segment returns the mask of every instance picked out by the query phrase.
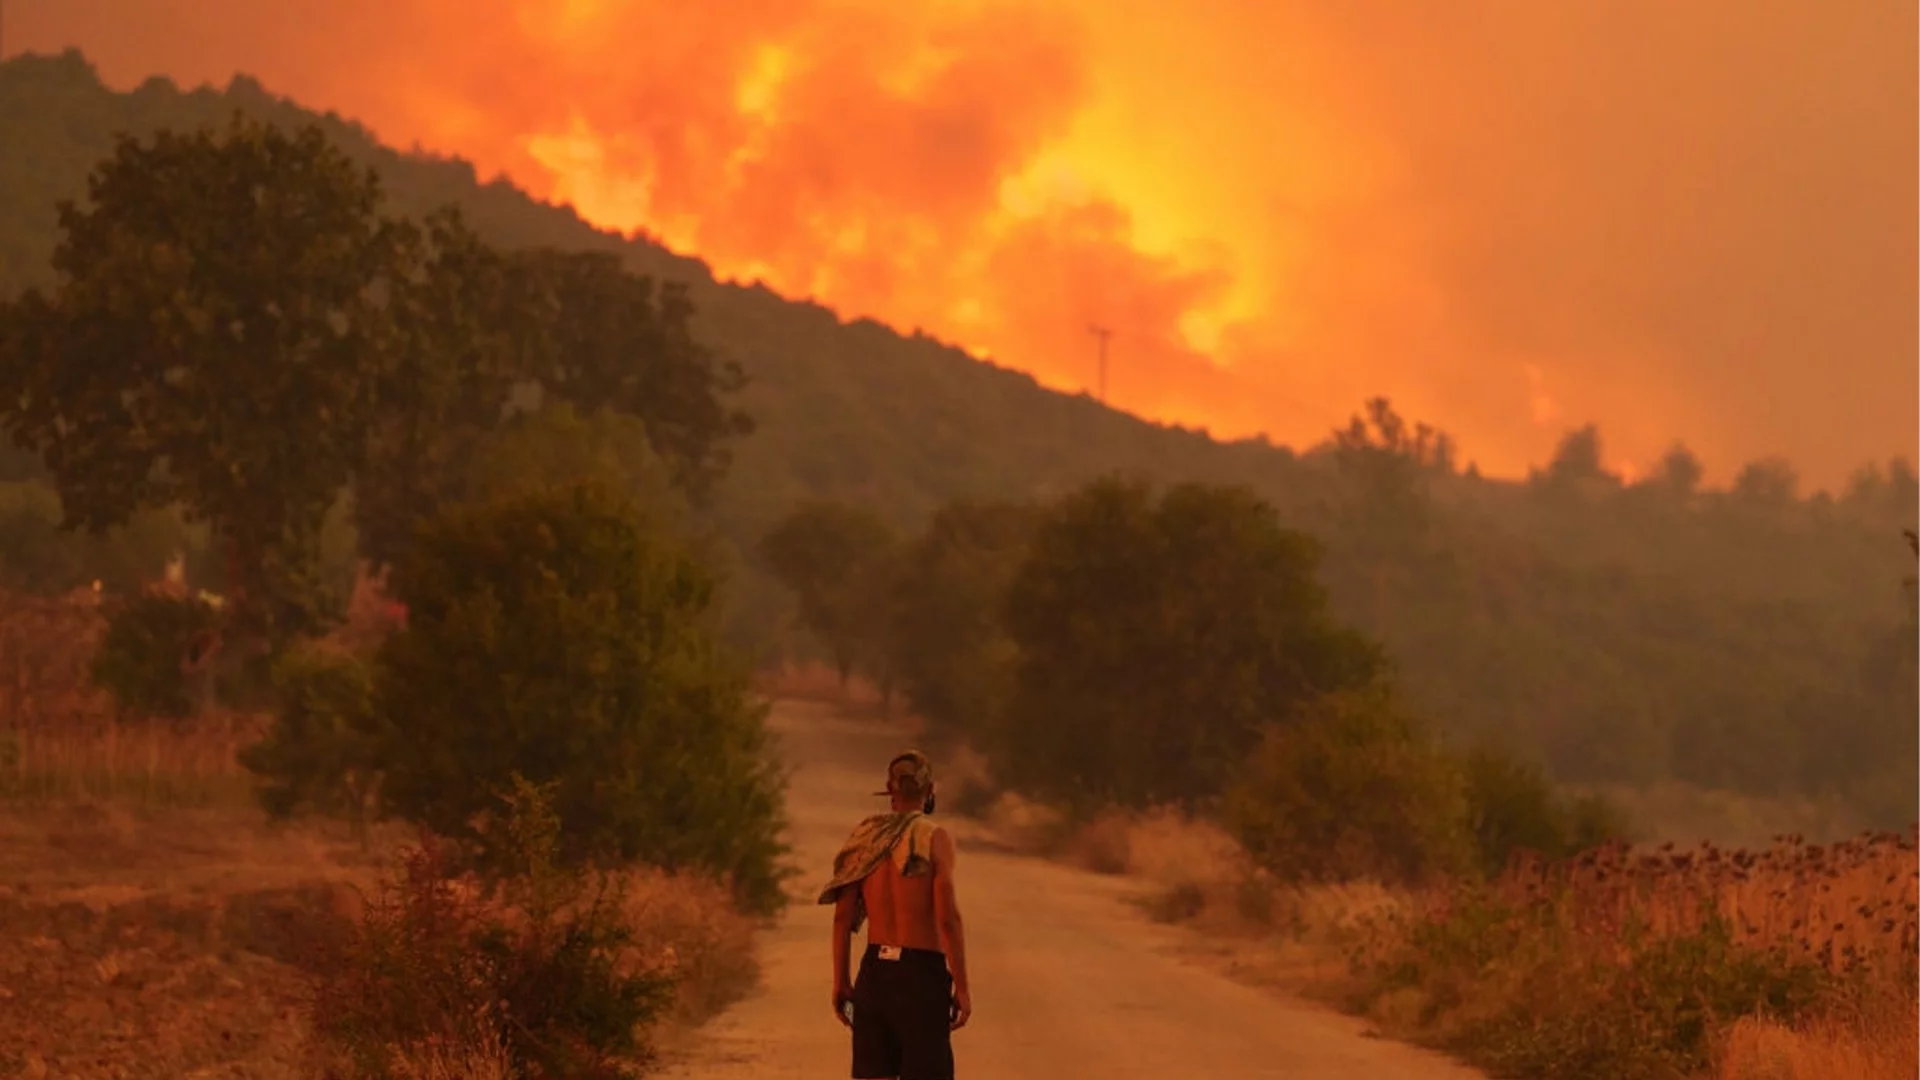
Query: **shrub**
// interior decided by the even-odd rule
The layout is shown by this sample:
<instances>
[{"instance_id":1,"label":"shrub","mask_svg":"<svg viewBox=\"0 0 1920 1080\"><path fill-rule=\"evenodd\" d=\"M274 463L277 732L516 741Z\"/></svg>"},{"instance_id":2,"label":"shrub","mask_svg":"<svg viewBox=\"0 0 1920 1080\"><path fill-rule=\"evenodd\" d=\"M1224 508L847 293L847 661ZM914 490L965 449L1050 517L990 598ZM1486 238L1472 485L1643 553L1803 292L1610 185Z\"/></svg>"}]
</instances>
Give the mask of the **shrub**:
<instances>
[{"instance_id":1,"label":"shrub","mask_svg":"<svg viewBox=\"0 0 1920 1080\"><path fill-rule=\"evenodd\" d=\"M1517 853L1527 852L1550 859L1566 858L1623 836L1625 829L1617 811L1598 796L1569 800L1559 793L1539 769L1483 747L1465 754L1462 761L1468 817L1480 869L1487 877L1500 873Z\"/></svg>"},{"instance_id":2,"label":"shrub","mask_svg":"<svg viewBox=\"0 0 1920 1080\"><path fill-rule=\"evenodd\" d=\"M209 686L194 678L216 644L221 615L211 604L201 598L152 592L129 597L112 612L91 669L93 680L113 697L121 712L177 719L191 716L205 704Z\"/></svg>"},{"instance_id":3,"label":"shrub","mask_svg":"<svg viewBox=\"0 0 1920 1080\"><path fill-rule=\"evenodd\" d=\"M1430 890L1417 896L1411 917L1376 923L1352 956L1361 987L1355 1004L1408 1035L1449 1048L1501 1075L1633 1080L1699 1075L1720 1057L1752 1063L1729 1048L1743 1018L1764 1017L1780 1034L1825 1032L1827 1042L1885 1038L1886 1030L1901 1027L1911 1070L1915 941L1920 939L1914 847L1909 837L1871 835L1824 847L1786 838L1767 851L1674 850L1636 851L1610 844L1565 861L1517 860L1495 881ZM1851 1051L1836 1044L1823 1051L1828 1058L1846 1058Z\"/></svg>"},{"instance_id":4,"label":"shrub","mask_svg":"<svg viewBox=\"0 0 1920 1080\"><path fill-rule=\"evenodd\" d=\"M1368 877L1415 882L1463 869L1471 860L1464 787L1456 765L1380 688L1324 696L1294 722L1272 728L1223 802L1223 822L1257 864L1286 881L1324 881Z\"/></svg>"},{"instance_id":5,"label":"shrub","mask_svg":"<svg viewBox=\"0 0 1920 1080\"><path fill-rule=\"evenodd\" d=\"M474 823L513 774L552 788L560 858L571 863L606 860L708 870L733 882L749 907L766 912L781 903L782 784L769 752L763 706L751 699L747 674L716 642L706 623L715 585L708 571L654 529L633 504L598 485L586 484L451 510L424 529L392 577L392 591L408 612L408 625L384 641L376 658L375 698L393 733L383 757L382 803L391 811L470 845L483 864L500 855Z\"/></svg>"},{"instance_id":6,"label":"shrub","mask_svg":"<svg viewBox=\"0 0 1920 1080\"><path fill-rule=\"evenodd\" d=\"M357 836L363 836L377 781L386 730L374 696L373 677L366 663L348 654L316 648L288 651L274 666L273 683L277 704L275 720L264 739L240 752L240 763L262 780L257 795L269 815L283 819L305 809L344 816L353 824Z\"/></svg>"},{"instance_id":7,"label":"shrub","mask_svg":"<svg viewBox=\"0 0 1920 1080\"><path fill-rule=\"evenodd\" d=\"M560 826L547 804L547 793L515 778L506 813L489 830L503 872L483 891L451 878L444 852L429 834L407 857L402 877L368 906L359 927L335 962L324 967L312 1002L315 1035L350 1058L361 1076L401 1076L406 1062L504 1057L513 1075L530 1078L609 1078L625 1076L648 1056L645 1027L671 1003L674 977L635 951L633 933L624 921L618 879L567 868L556 860Z\"/></svg>"},{"instance_id":8,"label":"shrub","mask_svg":"<svg viewBox=\"0 0 1920 1080\"><path fill-rule=\"evenodd\" d=\"M1569 1080L1643 1080L1696 1074L1710 1065L1718 1033L1743 1016L1765 1015L1790 1021L1809 1012L1820 1000L1830 980L1826 972L1779 949L1754 949L1736 944L1728 921L1716 914L1695 930L1677 935L1649 935L1627 947L1624 962L1613 963L1581 954L1572 964L1546 962L1535 968L1530 981L1540 992L1509 998L1498 1013L1461 1031L1454 1040L1492 1068L1508 1074L1565 1077Z\"/></svg>"}]
</instances>

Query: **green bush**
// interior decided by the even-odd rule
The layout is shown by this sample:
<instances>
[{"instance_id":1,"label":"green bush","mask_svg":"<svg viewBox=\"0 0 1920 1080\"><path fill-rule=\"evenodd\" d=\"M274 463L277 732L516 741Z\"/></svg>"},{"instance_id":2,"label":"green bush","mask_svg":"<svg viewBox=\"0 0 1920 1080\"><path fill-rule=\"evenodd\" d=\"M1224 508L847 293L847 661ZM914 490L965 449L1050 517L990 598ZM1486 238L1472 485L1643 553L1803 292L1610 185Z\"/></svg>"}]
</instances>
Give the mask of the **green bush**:
<instances>
[{"instance_id":1,"label":"green bush","mask_svg":"<svg viewBox=\"0 0 1920 1080\"><path fill-rule=\"evenodd\" d=\"M269 814L280 819L308 809L347 817L361 836L377 782L387 729L376 701L372 674L367 664L354 656L310 648L289 651L276 662L272 677L276 719L264 739L240 752L240 762L262 780L258 797Z\"/></svg>"},{"instance_id":2,"label":"green bush","mask_svg":"<svg viewBox=\"0 0 1920 1080\"><path fill-rule=\"evenodd\" d=\"M1597 796L1568 800L1539 769L1484 747L1468 752L1462 759L1469 823L1481 872L1490 878L1504 869L1518 852L1529 852L1548 859L1563 859L1625 835L1626 828L1617 810Z\"/></svg>"},{"instance_id":3,"label":"green bush","mask_svg":"<svg viewBox=\"0 0 1920 1080\"><path fill-rule=\"evenodd\" d=\"M382 757L384 806L395 814L472 844L483 864L498 854L474 822L515 773L552 789L560 855L569 862L642 860L669 869L699 867L731 880L748 906L767 911L781 903L782 781L771 759L762 706L751 698L746 670L719 647L706 622L715 587L709 572L651 525L631 502L599 485L585 484L450 510L424 529L391 578L392 594L408 609L408 625L385 640L376 658L375 699L393 735Z\"/></svg>"},{"instance_id":4,"label":"green bush","mask_svg":"<svg viewBox=\"0 0 1920 1080\"><path fill-rule=\"evenodd\" d=\"M210 649L216 649L222 616L210 603L196 597L179 597L141 592L115 606L91 667L92 679L112 696L122 714L140 714L175 720L196 714L211 694Z\"/></svg>"},{"instance_id":5,"label":"green bush","mask_svg":"<svg viewBox=\"0 0 1920 1080\"><path fill-rule=\"evenodd\" d=\"M1374 877L1403 882L1427 880L1466 868L1472 859L1464 784L1456 763L1377 687L1325 696L1308 705L1300 718L1271 728L1222 802L1222 821L1258 865L1287 881L1319 881Z\"/></svg>"}]
</instances>

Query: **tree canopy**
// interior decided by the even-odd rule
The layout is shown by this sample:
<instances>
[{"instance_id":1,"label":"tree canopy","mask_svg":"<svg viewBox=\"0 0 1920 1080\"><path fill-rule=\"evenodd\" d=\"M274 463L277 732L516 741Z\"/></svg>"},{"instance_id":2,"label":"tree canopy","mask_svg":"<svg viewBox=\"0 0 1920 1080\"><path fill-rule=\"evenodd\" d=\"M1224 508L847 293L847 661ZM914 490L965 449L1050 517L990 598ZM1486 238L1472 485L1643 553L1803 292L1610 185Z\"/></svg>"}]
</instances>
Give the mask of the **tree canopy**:
<instances>
[{"instance_id":1,"label":"tree canopy","mask_svg":"<svg viewBox=\"0 0 1920 1080\"><path fill-rule=\"evenodd\" d=\"M518 778L547 786L561 829L561 856L572 860L642 859L665 867L700 867L732 878L750 902L762 908L778 901L782 786L768 752L761 705L752 700L744 667L711 634L705 618L715 595L712 574L671 541L626 497L590 483L511 496L489 504L451 508L427 527L393 574L392 591L408 610L408 625L383 643L375 661L376 701L394 736L382 753L383 799L392 811L451 837L478 840L473 823Z\"/></svg>"},{"instance_id":2,"label":"tree canopy","mask_svg":"<svg viewBox=\"0 0 1920 1080\"><path fill-rule=\"evenodd\" d=\"M15 442L40 452L61 498L67 525L99 531L125 523L138 510L179 504L209 525L228 556L228 584L241 626L256 634L281 635L314 629L326 605L312 573L326 510L355 473L390 370L394 317L381 295L401 288L410 270L406 233L379 214L379 182L311 128L293 132L237 118L223 132L160 133L149 144L124 137L89 182L88 203L62 202L53 288L32 291L0 308L0 399L11 403L2 418Z\"/></svg>"},{"instance_id":3,"label":"tree canopy","mask_svg":"<svg viewBox=\"0 0 1920 1080\"><path fill-rule=\"evenodd\" d=\"M1175 485L1157 497L1147 484L1108 479L1064 498L1043 517L1009 592L1007 626L1019 651L1007 714L992 747L1014 786L1053 797L1144 806L1162 801L1191 803L1216 795L1269 723L1282 722L1318 695L1368 684L1382 672L1379 649L1332 618L1315 572L1320 548L1310 537L1282 526L1274 509L1243 489L1195 484Z\"/></svg>"}]
</instances>

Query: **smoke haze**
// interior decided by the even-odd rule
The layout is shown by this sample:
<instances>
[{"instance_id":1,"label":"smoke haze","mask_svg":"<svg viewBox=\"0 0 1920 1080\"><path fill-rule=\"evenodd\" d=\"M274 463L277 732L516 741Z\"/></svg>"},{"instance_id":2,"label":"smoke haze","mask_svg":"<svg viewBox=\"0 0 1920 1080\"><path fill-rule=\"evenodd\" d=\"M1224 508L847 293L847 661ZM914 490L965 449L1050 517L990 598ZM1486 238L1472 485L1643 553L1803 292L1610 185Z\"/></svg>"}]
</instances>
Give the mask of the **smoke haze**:
<instances>
[{"instance_id":1,"label":"smoke haze","mask_svg":"<svg viewBox=\"0 0 1920 1080\"><path fill-rule=\"evenodd\" d=\"M719 273L953 341L1067 390L1093 385L1096 325L1112 328L1111 402L1143 416L1291 442L1314 442L1373 393L1453 432L1486 472L1514 474L1545 458L1566 428L1598 422L1615 466L1642 470L1676 437L1694 447L1718 481L1749 459L1783 453L1815 484L1835 485L1865 460L1915 452L1920 391L1915 8L1911 4L1809 0L1342 2L1064 0L1030 3L731 0L700 6L641 0L14 0L5 13L7 52L81 47L122 88L159 73L191 86L246 72L301 103L359 119L389 143L458 155L610 228L642 231L711 263Z\"/></svg>"}]
</instances>

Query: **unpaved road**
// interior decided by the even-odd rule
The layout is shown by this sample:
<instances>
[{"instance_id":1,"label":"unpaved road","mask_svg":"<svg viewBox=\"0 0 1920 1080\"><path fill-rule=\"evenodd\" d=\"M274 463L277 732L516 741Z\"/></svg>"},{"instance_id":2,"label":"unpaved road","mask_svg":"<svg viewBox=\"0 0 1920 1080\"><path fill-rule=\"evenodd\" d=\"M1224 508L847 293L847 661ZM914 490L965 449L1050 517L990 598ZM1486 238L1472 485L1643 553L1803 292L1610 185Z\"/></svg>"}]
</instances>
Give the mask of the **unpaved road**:
<instances>
[{"instance_id":1,"label":"unpaved road","mask_svg":"<svg viewBox=\"0 0 1920 1080\"><path fill-rule=\"evenodd\" d=\"M1169 1080L1270 1077L1291 1080L1470 1080L1481 1075L1424 1051L1366 1036L1359 1021L1240 984L1175 956L1180 931L1152 924L1125 902L1128 882L970 845L965 825L952 824L961 843L956 880L966 924L975 1016L956 1037L957 1075L978 1080L1057 1080L1064 1077L1131 1077ZM772 721L794 773L788 801L797 858L808 873L793 886L803 897L761 941L764 983L758 992L709 1025L666 1074L677 1080L819 1080L850 1075L849 1039L830 1009L830 909L811 903L851 825L882 804L872 797L902 736L888 728L836 716L824 707L790 703L777 707Z\"/></svg>"}]
</instances>

